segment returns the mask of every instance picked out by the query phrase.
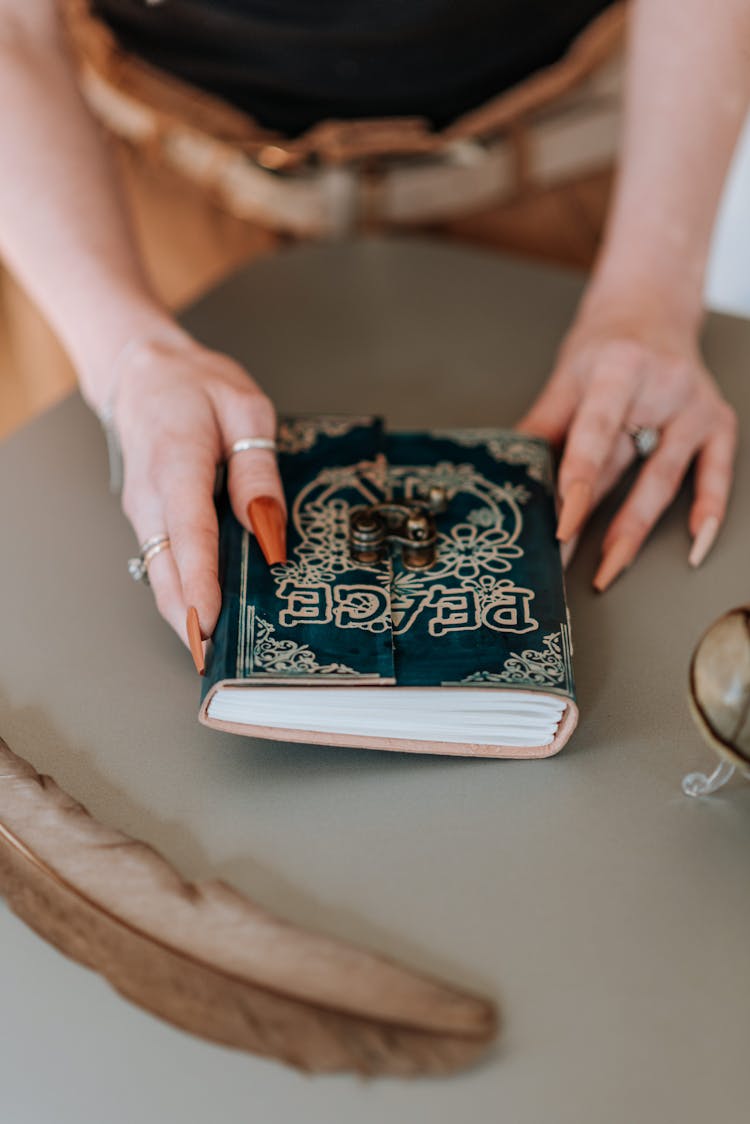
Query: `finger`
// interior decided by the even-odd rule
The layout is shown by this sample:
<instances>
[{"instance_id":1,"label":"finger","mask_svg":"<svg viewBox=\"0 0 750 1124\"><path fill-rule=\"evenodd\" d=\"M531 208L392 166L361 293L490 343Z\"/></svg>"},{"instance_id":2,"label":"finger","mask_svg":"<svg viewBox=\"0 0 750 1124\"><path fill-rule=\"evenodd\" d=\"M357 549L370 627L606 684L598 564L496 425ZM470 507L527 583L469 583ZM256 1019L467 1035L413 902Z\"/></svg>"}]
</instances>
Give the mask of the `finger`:
<instances>
[{"instance_id":1,"label":"finger","mask_svg":"<svg viewBox=\"0 0 750 1124\"><path fill-rule=\"evenodd\" d=\"M617 439L612 456L598 476L594 488L591 508L592 512L615 486L636 458L636 450L631 437L627 434L621 433Z\"/></svg>"},{"instance_id":2,"label":"finger","mask_svg":"<svg viewBox=\"0 0 750 1124\"><path fill-rule=\"evenodd\" d=\"M594 511L599 504L611 491L635 459L636 453L632 440L625 433L618 438L612 458L598 476L589 510L589 514ZM580 530L560 546L563 569L567 569L572 561L580 541L581 533Z\"/></svg>"},{"instance_id":3,"label":"finger","mask_svg":"<svg viewBox=\"0 0 750 1124\"><path fill-rule=\"evenodd\" d=\"M275 451L251 448L230 456L228 470L228 489L232 508L239 522L255 534L268 565L286 561L286 506ZM244 438L274 438L276 434L276 416L270 400L258 392L240 395L222 426L228 451L235 442Z\"/></svg>"},{"instance_id":4,"label":"finger","mask_svg":"<svg viewBox=\"0 0 750 1124\"><path fill-rule=\"evenodd\" d=\"M532 436L542 437L555 445L561 444L574 413L580 397L579 386L566 369L559 367L550 377L546 385L529 410L515 425L514 429Z\"/></svg>"},{"instance_id":5,"label":"finger","mask_svg":"<svg viewBox=\"0 0 750 1124\"><path fill-rule=\"evenodd\" d=\"M702 563L713 545L725 515L732 484L734 462L737 446L737 420L734 411L727 407L727 411L722 416L698 456L695 475L695 495L689 518L689 528L693 541L689 556L689 564L695 568Z\"/></svg>"},{"instance_id":6,"label":"finger","mask_svg":"<svg viewBox=\"0 0 750 1124\"><path fill-rule=\"evenodd\" d=\"M176 562L171 549L166 549L156 556L150 563L148 567L149 582L153 591L158 610L186 645L188 641L186 629L186 609Z\"/></svg>"},{"instance_id":7,"label":"finger","mask_svg":"<svg viewBox=\"0 0 750 1124\"><path fill-rule=\"evenodd\" d=\"M633 367L633 361L628 351L610 349L598 363L579 408L571 424L558 475L558 487L563 500L557 530L558 538L564 542L579 531L591 508L598 478L613 454L638 386L640 370Z\"/></svg>"},{"instance_id":8,"label":"finger","mask_svg":"<svg viewBox=\"0 0 750 1124\"><path fill-rule=\"evenodd\" d=\"M187 640L185 625L186 614L180 581L172 549L163 550L148 563L148 576L158 610L186 644ZM126 480L123 496L123 509L133 527L140 545L157 535L168 532L160 498L148 485L140 485Z\"/></svg>"},{"instance_id":9,"label":"finger","mask_svg":"<svg viewBox=\"0 0 750 1124\"><path fill-rule=\"evenodd\" d=\"M204 446L176 444L160 470L158 482L182 594L182 622L181 635L185 635L187 613L193 606L197 613L201 634L204 639L212 635L221 606L221 595L218 579L218 522L213 497L215 465L210 445Z\"/></svg>"},{"instance_id":10,"label":"finger","mask_svg":"<svg viewBox=\"0 0 750 1124\"><path fill-rule=\"evenodd\" d=\"M705 424L698 410L682 415L664 429L658 449L648 458L627 498L609 527L604 539L602 559L594 581L594 587L602 593L635 558L641 546L661 515L675 497L689 466L705 435Z\"/></svg>"}]
</instances>

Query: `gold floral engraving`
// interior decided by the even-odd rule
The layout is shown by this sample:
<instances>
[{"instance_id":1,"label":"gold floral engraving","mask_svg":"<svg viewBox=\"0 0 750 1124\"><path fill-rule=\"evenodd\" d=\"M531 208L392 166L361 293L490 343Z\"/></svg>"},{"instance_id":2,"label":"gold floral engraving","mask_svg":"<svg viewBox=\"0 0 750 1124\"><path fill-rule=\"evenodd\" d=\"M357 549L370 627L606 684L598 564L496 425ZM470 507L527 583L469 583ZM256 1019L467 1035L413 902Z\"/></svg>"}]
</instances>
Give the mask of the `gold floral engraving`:
<instances>
[{"instance_id":1,"label":"gold floral engraving","mask_svg":"<svg viewBox=\"0 0 750 1124\"><path fill-rule=\"evenodd\" d=\"M567 634L567 627L563 625L559 632L547 634L543 637L541 650L527 649L506 659L500 672L481 670L473 673L460 680L461 685L528 685L569 690L572 682L569 638Z\"/></svg>"},{"instance_id":2,"label":"gold floral engraving","mask_svg":"<svg viewBox=\"0 0 750 1124\"><path fill-rule=\"evenodd\" d=\"M354 417L330 415L305 418L282 419L279 424L277 438L278 452L292 454L307 451L314 447L320 435L333 438L343 436L355 428L370 426L374 419L370 416Z\"/></svg>"},{"instance_id":3,"label":"gold floral engraving","mask_svg":"<svg viewBox=\"0 0 750 1124\"><path fill-rule=\"evenodd\" d=\"M395 635L404 635L420 617L426 621L430 636L485 627L493 631L523 633L538 629L538 621L530 614L534 591L516 585L506 575L524 554L519 541L523 528L522 506L529 500L529 491L521 485L488 481L473 465L442 462L432 466L395 466L378 458L355 465L324 469L296 496L290 516L299 540L288 563L273 569L277 597L284 603L279 622L286 628L313 623L382 633L392 628ZM351 560L348 537L350 508L385 498L417 499L436 484L445 489L449 499L461 494L476 502L464 519L439 532L436 563L423 573L394 570L388 559L370 567Z\"/></svg>"},{"instance_id":4,"label":"gold floral engraving","mask_svg":"<svg viewBox=\"0 0 750 1124\"><path fill-rule=\"evenodd\" d=\"M390 599L390 568L387 561L374 566L366 566L352 560L349 545L349 512L357 503L374 503L379 495L372 482L370 470L378 471L378 466L367 462L357 465L323 469L296 497L289 516L299 539L287 563L272 570L277 595L285 607L280 612L280 624L287 628L308 624L333 624L339 628L356 628L371 632L387 632L391 626Z\"/></svg>"},{"instance_id":5,"label":"gold floral engraving","mask_svg":"<svg viewBox=\"0 0 750 1124\"><path fill-rule=\"evenodd\" d=\"M462 430L432 430L431 437L450 440L461 446L468 448L483 447L495 461L525 466L529 477L544 485L550 491L553 484L551 460L547 445L542 441L510 431L477 428Z\"/></svg>"},{"instance_id":6,"label":"gold floral engraving","mask_svg":"<svg viewBox=\"0 0 750 1124\"><path fill-rule=\"evenodd\" d=\"M263 609L269 619L256 615L249 580L249 537L243 532L236 677L259 676L269 678L292 675L392 682L396 670L388 654L411 629L417 634L411 644L435 639L434 659L458 659L456 684L533 686L560 693L572 692L571 652L566 628L545 634L534 614L537 590L516 583L524 558L525 509L539 483L551 488L550 458L546 445L509 432L474 430L433 433L467 448L483 447L496 463L525 466L526 480L509 480L493 469L487 478L475 464L447 459L428 465L390 465L382 453L358 463L321 468L295 495L290 510L290 560L270 569L276 608ZM437 517L436 560L426 571L405 570L397 549L370 566L352 559L349 538L351 509L390 500L400 503L423 500L437 486L447 494L448 511ZM340 437L355 427L372 425L371 418L322 417L281 422L280 449L292 453L312 449L319 436ZM486 649L492 633L529 636L530 645L491 671L478 670L462 679L470 653ZM481 630L486 636L469 637L455 649L438 644L442 637ZM322 630L320 645L315 640L318 625L351 631L336 641ZM361 660L367 671L348 666ZM346 662L335 662L339 646Z\"/></svg>"},{"instance_id":7,"label":"gold floral engraving","mask_svg":"<svg viewBox=\"0 0 750 1124\"><path fill-rule=\"evenodd\" d=\"M277 637L273 624L256 615L254 608L248 605L248 632L251 638L249 653L250 657L246 674L289 675L295 674L306 675L325 675L358 676L356 671L342 663L320 664L314 652L308 645Z\"/></svg>"}]
</instances>

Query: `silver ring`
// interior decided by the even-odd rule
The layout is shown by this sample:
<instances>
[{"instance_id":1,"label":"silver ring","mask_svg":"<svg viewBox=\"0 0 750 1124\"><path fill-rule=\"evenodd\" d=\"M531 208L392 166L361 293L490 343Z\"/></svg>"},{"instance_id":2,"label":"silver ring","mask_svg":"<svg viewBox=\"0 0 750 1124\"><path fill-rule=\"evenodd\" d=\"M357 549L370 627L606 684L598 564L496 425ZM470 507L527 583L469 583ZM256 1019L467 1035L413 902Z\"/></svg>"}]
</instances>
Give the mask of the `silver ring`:
<instances>
[{"instance_id":1,"label":"silver ring","mask_svg":"<svg viewBox=\"0 0 750 1124\"><path fill-rule=\"evenodd\" d=\"M248 437L237 440L233 443L228 453L227 460L231 459L235 454L250 450L268 450L276 452L277 448L277 444L276 440L272 438L254 437Z\"/></svg>"},{"instance_id":2,"label":"silver ring","mask_svg":"<svg viewBox=\"0 0 750 1124\"><path fill-rule=\"evenodd\" d=\"M645 459L655 452L660 443L661 437L660 431L653 427L636 427L629 427L627 431L633 442L637 452L640 457Z\"/></svg>"},{"instance_id":3,"label":"silver ring","mask_svg":"<svg viewBox=\"0 0 750 1124\"><path fill-rule=\"evenodd\" d=\"M139 555L128 560L128 571L133 580L137 582L143 581L145 584L149 585L148 572L148 567L153 558L171 545L169 537L166 533L161 533L146 540L141 546Z\"/></svg>"}]
</instances>

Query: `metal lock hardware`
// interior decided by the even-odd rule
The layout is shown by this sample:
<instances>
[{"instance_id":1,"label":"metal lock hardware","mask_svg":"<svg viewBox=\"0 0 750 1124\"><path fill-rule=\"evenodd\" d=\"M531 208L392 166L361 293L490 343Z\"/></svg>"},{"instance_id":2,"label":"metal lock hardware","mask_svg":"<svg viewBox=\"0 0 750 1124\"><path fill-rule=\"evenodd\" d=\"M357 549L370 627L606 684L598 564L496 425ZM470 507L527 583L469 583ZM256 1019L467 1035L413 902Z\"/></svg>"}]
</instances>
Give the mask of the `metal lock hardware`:
<instances>
[{"instance_id":1,"label":"metal lock hardware","mask_svg":"<svg viewBox=\"0 0 750 1124\"><path fill-rule=\"evenodd\" d=\"M437 533L434 516L445 511L447 506L447 494L441 486L431 486L424 500L412 500L405 502L385 501L367 506L356 507L351 510L349 524L349 540L352 559L365 565L375 564L382 557L389 541L400 545L404 567L409 570L423 570L429 568L436 559Z\"/></svg>"}]
</instances>

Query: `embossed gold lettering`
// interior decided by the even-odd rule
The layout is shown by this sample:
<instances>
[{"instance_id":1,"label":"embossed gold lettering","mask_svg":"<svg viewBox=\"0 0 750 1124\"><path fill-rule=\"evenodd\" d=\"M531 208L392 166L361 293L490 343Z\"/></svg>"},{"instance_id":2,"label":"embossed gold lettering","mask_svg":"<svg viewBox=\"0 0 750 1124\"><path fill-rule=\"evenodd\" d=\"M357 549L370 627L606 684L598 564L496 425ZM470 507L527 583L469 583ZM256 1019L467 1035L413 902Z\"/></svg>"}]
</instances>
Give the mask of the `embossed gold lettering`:
<instances>
[{"instance_id":1,"label":"embossed gold lettering","mask_svg":"<svg viewBox=\"0 0 750 1124\"><path fill-rule=\"evenodd\" d=\"M431 595L427 605L436 608L428 623L428 630L431 636L439 637L451 631L464 631L479 628L480 624L477 599L475 592L468 588L447 589L442 586L435 586L431 591Z\"/></svg>"},{"instance_id":2,"label":"embossed gold lettering","mask_svg":"<svg viewBox=\"0 0 750 1124\"><path fill-rule=\"evenodd\" d=\"M522 634L539 628L538 621L531 616L530 607L534 594L532 590L509 586L502 589L497 598L485 606L482 615L482 621L488 628L501 632L511 632Z\"/></svg>"},{"instance_id":3,"label":"embossed gold lettering","mask_svg":"<svg viewBox=\"0 0 750 1124\"><path fill-rule=\"evenodd\" d=\"M342 628L351 628L368 627L370 631L384 631L389 625L388 607L389 599L386 591L375 587L362 585L337 585L334 590L336 604L333 611L336 625Z\"/></svg>"},{"instance_id":4,"label":"embossed gold lettering","mask_svg":"<svg viewBox=\"0 0 750 1124\"><path fill-rule=\"evenodd\" d=\"M425 606L429 603L432 591L428 589L416 589L409 592L408 596L402 593L392 602L392 612L393 630L395 635L401 635L409 631L409 630L421 613Z\"/></svg>"},{"instance_id":5,"label":"embossed gold lettering","mask_svg":"<svg viewBox=\"0 0 750 1124\"><path fill-rule=\"evenodd\" d=\"M291 582L284 582L277 591L277 596L287 602L287 607L279 612L279 622L282 627L293 627L300 624L327 624L333 620L331 591L329 586L322 583L311 584L302 586Z\"/></svg>"}]
</instances>

